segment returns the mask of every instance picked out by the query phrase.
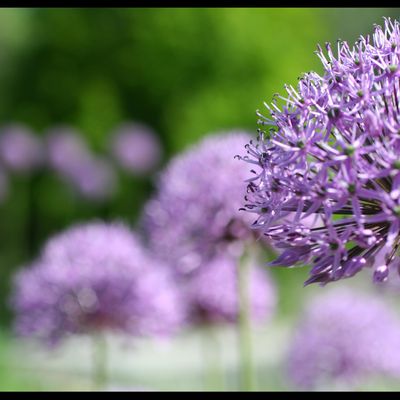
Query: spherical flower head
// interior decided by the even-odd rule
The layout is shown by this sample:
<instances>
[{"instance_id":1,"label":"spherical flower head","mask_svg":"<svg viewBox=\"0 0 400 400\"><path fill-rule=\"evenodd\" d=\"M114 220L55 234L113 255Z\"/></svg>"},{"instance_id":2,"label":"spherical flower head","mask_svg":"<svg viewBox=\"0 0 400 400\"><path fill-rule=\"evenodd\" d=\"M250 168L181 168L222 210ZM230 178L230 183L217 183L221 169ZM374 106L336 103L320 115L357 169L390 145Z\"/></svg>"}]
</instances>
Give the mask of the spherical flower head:
<instances>
[{"instance_id":1,"label":"spherical flower head","mask_svg":"<svg viewBox=\"0 0 400 400\"><path fill-rule=\"evenodd\" d=\"M316 297L308 305L295 331L288 355L288 372L291 383L300 388L306 390L328 387L350 387L358 384L370 376L391 376L398 379L400 375L400 360L398 351L400 343L400 323L396 316L384 302L375 296L359 293L342 288L335 290Z\"/></svg>"},{"instance_id":2,"label":"spherical flower head","mask_svg":"<svg viewBox=\"0 0 400 400\"><path fill-rule=\"evenodd\" d=\"M99 157L93 157L81 161L78 168L75 169L68 177L68 181L78 194L87 199L96 201L97 200L102 201L107 199L113 195L117 187L117 178L113 166L106 159Z\"/></svg>"},{"instance_id":3,"label":"spherical flower head","mask_svg":"<svg viewBox=\"0 0 400 400\"><path fill-rule=\"evenodd\" d=\"M194 324L234 323L238 320L239 310L238 287L238 271L240 260L237 258L225 252L217 255L205 265L193 272L182 284L183 288L187 293L187 297L190 309L191 321ZM275 287L267 272L260 267L254 260L250 260L250 271L248 293L249 291L250 318L255 322L265 322L272 314L275 308L276 302L276 292Z\"/></svg>"},{"instance_id":4,"label":"spherical flower head","mask_svg":"<svg viewBox=\"0 0 400 400\"><path fill-rule=\"evenodd\" d=\"M248 144L248 156L242 157L250 163L255 173L249 182L245 208L257 216L253 227L262 232L283 251L274 264L288 267L300 264L308 264L312 266L309 278L306 283L319 282L323 284L352 276L367 266L373 266L373 278L376 283L386 279L390 270L399 266L398 250L400 243L400 88L398 84L400 73L400 23L386 18L384 27L375 26L373 35L360 38L352 48L345 42L338 41L336 56L329 42L324 52L320 47L317 52L324 70L322 75L312 72L300 78L297 90L290 86L286 87L286 97L278 96L268 109L271 116L266 117L260 114L260 126L269 126L270 130L261 131L258 140ZM320 217L317 225L307 225L303 222L310 216ZM287 218L294 213L295 218Z\"/></svg>"},{"instance_id":5,"label":"spherical flower head","mask_svg":"<svg viewBox=\"0 0 400 400\"><path fill-rule=\"evenodd\" d=\"M199 267L203 261L212 258L218 247L227 243L246 239L254 235L249 227L249 214L239 211L246 186L244 182L249 174L234 157L250 139L249 133L239 131L232 132L209 135L200 142L174 158L160 175L158 181L158 192L145 206L143 224L151 248L174 265L179 272L186 273Z\"/></svg>"},{"instance_id":6,"label":"spherical flower head","mask_svg":"<svg viewBox=\"0 0 400 400\"><path fill-rule=\"evenodd\" d=\"M145 175L153 171L158 165L160 161L162 153L161 144L158 137L152 129L143 124L135 123L126 123L122 125L113 133L111 146L113 155L116 161L127 171L133 174L139 176Z\"/></svg>"},{"instance_id":7,"label":"spherical flower head","mask_svg":"<svg viewBox=\"0 0 400 400\"><path fill-rule=\"evenodd\" d=\"M61 126L50 130L47 135L47 146L48 160L49 164L66 183L79 195L89 200L100 201L105 200L114 194L117 186L117 180L115 172L110 162L103 158L94 156L79 133L71 128L65 126Z\"/></svg>"},{"instance_id":8,"label":"spherical flower head","mask_svg":"<svg viewBox=\"0 0 400 400\"><path fill-rule=\"evenodd\" d=\"M18 124L11 124L3 127L0 131L0 159L6 168L16 172L28 172L33 170L40 166L43 161L43 150L40 140L25 126Z\"/></svg>"},{"instance_id":9,"label":"spherical flower head","mask_svg":"<svg viewBox=\"0 0 400 400\"><path fill-rule=\"evenodd\" d=\"M146 335L167 335L175 332L184 323L185 313L180 295L166 267L145 251L138 237L125 226L119 223L92 222L88 224L74 226L49 240L43 250L41 257L31 267L23 269L16 277L12 304L16 313L16 329L19 334L38 337L53 344L70 334L90 333L100 330L112 330L137 336Z\"/></svg>"},{"instance_id":10,"label":"spherical flower head","mask_svg":"<svg viewBox=\"0 0 400 400\"><path fill-rule=\"evenodd\" d=\"M79 165L90 157L90 152L81 134L72 128L65 126L59 126L49 130L46 135L47 141L46 140L47 157L49 165L59 173L67 176L76 173L77 165Z\"/></svg>"}]
</instances>

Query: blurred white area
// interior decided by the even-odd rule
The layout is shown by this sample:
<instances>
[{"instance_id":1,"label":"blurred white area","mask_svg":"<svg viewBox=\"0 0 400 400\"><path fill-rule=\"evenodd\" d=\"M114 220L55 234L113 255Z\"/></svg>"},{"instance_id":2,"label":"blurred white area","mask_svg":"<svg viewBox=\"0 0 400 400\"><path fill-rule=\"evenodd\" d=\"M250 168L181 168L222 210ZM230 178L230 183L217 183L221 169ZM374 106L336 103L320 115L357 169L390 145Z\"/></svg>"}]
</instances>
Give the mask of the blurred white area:
<instances>
[{"instance_id":1,"label":"blurred white area","mask_svg":"<svg viewBox=\"0 0 400 400\"><path fill-rule=\"evenodd\" d=\"M206 373L204 348L208 332L198 330L184 333L177 337L167 340L131 339L113 335L107 335L109 361L108 366L109 377L108 388L119 387L123 390L129 387L160 391L176 390L203 391L206 385L205 378ZM30 341L16 342L9 348L12 352L9 368L18 369L20 373L39 380L43 387L52 390L92 390L93 386L91 381L92 365L92 344L89 337L76 337L70 339L57 349L47 350ZM277 379L280 361L285 354L289 331L288 326L279 322L272 325L260 326L254 329L254 357L258 366L259 390L281 390L281 384ZM222 364L226 390L238 390L239 380L237 344L238 336L234 328L223 327L214 329L214 335L220 346L220 359Z\"/></svg>"}]
</instances>

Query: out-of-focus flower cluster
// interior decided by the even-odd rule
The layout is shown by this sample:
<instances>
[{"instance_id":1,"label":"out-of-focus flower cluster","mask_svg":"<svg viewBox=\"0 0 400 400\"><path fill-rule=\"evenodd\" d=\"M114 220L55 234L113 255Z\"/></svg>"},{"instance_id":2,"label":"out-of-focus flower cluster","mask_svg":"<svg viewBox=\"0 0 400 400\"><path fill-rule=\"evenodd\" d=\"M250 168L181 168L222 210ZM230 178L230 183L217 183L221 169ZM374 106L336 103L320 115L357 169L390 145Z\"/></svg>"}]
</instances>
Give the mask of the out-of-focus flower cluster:
<instances>
[{"instance_id":1,"label":"out-of-focus flower cluster","mask_svg":"<svg viewBox=\"0 0 400 400\"><path fill-rule=\"evenodd\" d=\"M9 189L9 173L26 174L31 172L43 165L44 157L44 153L39 138L34 135L29 128L21 124L16 123L3 126L0 130L0 201L3 201L7 196Z\"/></svg>"},{"instance_id":2,"label":"out-of-focus flower cluster","mask_svg":"<svg viewBox=\"0 0 400 400\"><path fill-rule=\"evenodd\" d=\"M116 192L118 185L118 178L114 163L123 168L127 173L143 177L149 176L159 164L162 156L161 144L152 129L143 124L127 122L119 127L111 136L110 151L106 156L95 154L89 147L82 133L69 126L58 126L48 129L45 133L43 138L33 132L23 125L15 123L4 126L0 131L0 199L5 197L7 193L7 172L25 174L36 172L40 168L48 168L56 172L59 177L80 196L89 200L102 201L109 199Z\"/></svg>"},{"instance_id":3,"label":"out-of-focus flower cluster","mask_svg":"<svg viewBox=\"0 0 400 400\"><path fill-rule=\"evenodd\" d=\"M86 333L101 330L114 330L136 335L148 335L169 334L177 331L185 319L185 305L181 298L167 269L162 263L144 249L138 236L121 223L92 222L88 224L75 226L49 240L44 247L40 257L30 266L22 270L16 277L16 288L12 302L17 317L16 322L17 331L22 335L37 336L50 342L55 342L69 334Z\"/></svg>"},{"instance_id":4,"label":"out-of-focus flower cluster","mask_svg":"<svg viewBox=\"0 0 400 400\"><path fill-rule=\"evenodd\" d=\"M288 354L288 374L290 382L297 387L303 389L318 389L330 387L354 387L372 376L390 376L398 379L400 375L400 359L399 355L400 341L400 322L394 312L389 308L387 304L377 297L341 288L315 297L308 305L296 328L294 337Z\"/></svg>"},{"instance_id":5,"label":"out-of-focus flower cluster","mask_svg":"<svg viewBox=\"0 0 400 400\"><path fill-rule=\"evenodd\" d=\"M39 138L28 128L20 124L11 124L3 127L0 131L0 159L2 164L9 170L19 172L28 172L40 166L44 160L44 153Z\"/></svg>"},{"instance_id":6,"label":"out-of-focus flower cluster","mask_svg":"<svg viewBox=\"0 0 400 400\"><path fill-rule=\"evenodd\" d=\"M244 181L250 176L233 157L242 150L251 137L247 132L239 131L210 135L172 160L158 177L157 186L157 194L145 205L143 223L151 249L174 263L178 271L184 274L199 267L202 263L212 258L218 250L223 250L240 253L243 241L252 239L256 234L248 227L251 220L247 214L239 211L246 186Z\"/></svg>"},{"instance_id":7,"label":"out-of-focus flower cluster","mask_svg":"<svg viewBox=\"0 0 400 400\"><path fill-rule=\"evenodd\" d=\"M116 184L116 178L115 173L110 163L105 159L98 156L94 156L87 147L82 135L69 128L63 127L53 129L47 133L47 138L48 160L51 167L58 173L61 178L83 196L89 199L103 199L108 197L114 192Z\"/></svg>"},{"instance_id":8,"label":"out-of-focus flower cluster","mask_svg":"<svg viewBox=\"0 0 400 400\"><path fill-rule=\"evenodd\" d=\"M323 284L352 276L367 266L374 266L374 281L379 282L387 278L390 269L399 267L399 259L396 255L400 242L400 135L400 89L399 85L400 67L400 22L385 19L384 27L375 26L373 35L360 38L352 48L347 42L338 41L336 54L329 43L317 52L324 69L323 75L312 72L301 77L297 89L286 85L286 97L278 96L271 105L266 105L270 117L259 114L261 126L270 126L270 131L261 131L258 140L248 145L248 156L242 157L252 165L254 176L249 181L245 209L257 216L253 226L262 232L283 251L273 265L290 266L298 264L311 264L310 277L306 283L319 282ZM313 215L319 222L311 226L302 221Z\"/></svg>"},{"instance_id":9,"label":"out-of-focus flower cluster","mask_svg":"<svg viewBox=\"0 0 400 400\"><path fill-rule=\"evenodd\" d=\"M223 323L225 322L236 323L238 316L239 305L238 294L238 275L239 261L237 257L227 254L219 254L203 265L194 272L187 278L185 287L187 294L187 301L190 308L191 321L195 324ZM266 322L266 319L272 315L276 304L276 289L272 281L256 260L251 260L249 283L248 294L249 292L250 314L251 319L256 322Z\"/></svg>"},{"instance_id":10,"label":"out-of-focus flower cluster","mask_svg":"<svg viewBox=\"0 0 400 400\"><path fill-rule=\"evenodd\" d=\"M194 321L235 321L238 315L237 282L238 268L246 246L255 245L256 237L249 227L248 215L239 211L241 201L245 188L245 180L248 175L234 158L235 154L241 150L250 137L248 133L240 131L231 131L208 136L199 143L178 156L168 164L158 179L157 194L146 204L142 222L151 251L169 262L187 294L187 298L192 310L191 315ZM275 304L275 294L274 287L268 276L256 260L252 260L250 307L254 318L260 320L271 314Z\"/></svg>"},{"instance_id":11,"label":"out-of-focus flower cluster","mask_svg":"<svg viewBox=\"0 0 400 400\"><path fill-rule=\"evenodd\" d=\"M111 144L112 154L121 167L133 174L138 176L145 175L154 170L158 165L161 159L161 144L157 136L153 130L146 125L135 123L127 123L120 126L113 132Z\"/></svg>"}]
</instances>

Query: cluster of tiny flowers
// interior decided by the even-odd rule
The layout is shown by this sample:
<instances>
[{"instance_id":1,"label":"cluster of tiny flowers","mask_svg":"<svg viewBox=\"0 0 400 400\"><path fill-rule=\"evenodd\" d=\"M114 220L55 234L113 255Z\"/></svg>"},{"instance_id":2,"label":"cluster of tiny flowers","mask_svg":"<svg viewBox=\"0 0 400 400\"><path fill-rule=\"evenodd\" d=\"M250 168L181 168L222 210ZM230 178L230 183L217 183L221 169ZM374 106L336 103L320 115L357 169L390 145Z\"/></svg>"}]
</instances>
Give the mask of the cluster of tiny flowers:
<instances>
[{"instance_id":1,"label":"cluster of tiny flowers","mask_svg":"<svg viewBox=\"0 0 400 400\"><path fill-rule=\"evenodd\" d=\"M239 211L246 188L244 181L250 176L233 157L242 150L251 137L248 133L239 132L223 133L208 136L199 143L173 159L161 173L158 180L158 192L145 206L143 224L151 248L175 264L182 273L189 272L201 265L203 261L211 258L219 248L251 237L254 233L249 227L251 220L247 214Z\"/></svg>"},{"instance_id":2,"label":"cluster of tiny flowers","mask_svg":"<svg viewBox=\"0 0 400 400\"><path fill-rule=\"evenodd\" d=\"M301 77L297 89L286 85L287 96L277 96L271 104L266 106L270 115L265 117L259 113L259 124L270 129L260 129L258 140L248 144L248 154L242 158L253 165L253 176L248 182L245 209L258 216L252 225L263 232L282 252L273 265L289 266L311 264L310 278L305 283L319 282L323 284L352 276L367 266L374 266L373 279L377 282L385 280L390 270L399 266L397 253L400 243L400 29L399 22L385 19L384 27L374 26L374 34L359 39L353 47L339 40L336 55L328 42L325 51L319 47L317 54L322 63L324 71L322 75L312 72ZM315 222L310 224L310 217L315 217Z\"/></svg>"},{"instance_id":3,"label":"cluster of tiny flowers","mask_svg":"<svg viewBox=\"0 0 400 400\"><path fill-rule=\"evenodd\" d=\"M44 154L41 142L28 128L18 124L11 124L2 128L0 132L0 159L3 165L9 170L19 172L28 172L40 166L43 161Z\"/></svg>"},{"instance_id":4,"label":"cluster of tiny flowers","mask_svg":"<svg viewBox=\"0 0 400 400\"><path fill-rule=\"evenodd\" d=\"M95 157L87 147L80 134L69 127L53 128L47 132L47 156L49 165L60 175L62 179L72 187L83 197L92 200L102 200L107 198L113 194L116 189L116 178L115 173L111 165L107 160L100 157Z\"/></svg>"},{"instance_id":5,"label":"cluster of tiny flowers","mask_svg":"<svg viewBox=\"0 0 400 400\"><path fill-rule=\"evenodd\" d=\"M237 131L208 136L199 143L173 159L159 177L157 194L146 204L142 221L150 247L154 253L167 260L173 269L187 299L190 309L191 321L216 322L234 322L238 317L237 280L237 272L240 258L243 253L246 241L254 244L255 239L253 230L249 229L250 223L249 215L239 211L242 198L245 192L245 179L249 177L233 157L251 137L246 133ZM266 272L261 270L259 265L254 265L250 278L250 303L251 313L254 318L260 320L271 313L275 300L274 288Z\"/></svg>"},{"instance_id":6,"label":"cluster of tiny flowers","mask_svg":"<svg viewBox=\"0 0 400 400\"><path fill-rule=\"evenodd\" d=\"M238 258L225 253L219 254L188 277L185 288L187 293L188 305L192 308L189 312L192 323L199 324L236 323L239 314L238 289ZM272 315L276 304L276 290L271 280L265 272L255 260L251 260L248 294L249 292L250 316L254 322L265 322L267 318Z\"/></svg>"},{"instance_id":7,"label":"cluster of tiny flowers","mask_svg":"<svg viewBox=\"0 0 400 400\"><path fill-rule=\"evenodd\" d=\"M400 341L400 322L385 303L375 297L364 294L359 294L342 289L334 290L314 299L309 305L301 319L300 325L296 327L295 333L288 355L288 375L291 383L300 388L309 390L314 389L332 387L350 387L361 383L371 376L388 376L398 379L400 375L400 359L399 355Z\"/></svg>"},{"instance_id":8,"label":"cluster of tiny flowers","mask_svg":"<svg viewBox=\"0 0 400 400\"><path fill-rule=\"evenodd\" d=\"M120 223L94 222L75 226L49 240L45 246L39 259L29 267L22 270L16 277L12 305L16 313L16 329L19 334L27 336L35 336L50 343L56 343L66 335L73 334L89 333L100 330L112 330L134 335L161 335L174 333L184 322L186 313L179 293L166 267L145 250L136 234Z\"/></svg>"},{"instance_id":9,"label":"cluster of tiny flowers","mask_svg":"<svg viewBox=\"0 0 400 400\"><path fill-rule=\"evenodd\" d=\"M136 123L125 123L116 129L112 136L111 146L113 155L116 161L127 171L135 175L141 176L150 173L156 168L160 161L162 152L161 145L155 132L150 128L142 124Z\"/></svg>"}]
</instances>

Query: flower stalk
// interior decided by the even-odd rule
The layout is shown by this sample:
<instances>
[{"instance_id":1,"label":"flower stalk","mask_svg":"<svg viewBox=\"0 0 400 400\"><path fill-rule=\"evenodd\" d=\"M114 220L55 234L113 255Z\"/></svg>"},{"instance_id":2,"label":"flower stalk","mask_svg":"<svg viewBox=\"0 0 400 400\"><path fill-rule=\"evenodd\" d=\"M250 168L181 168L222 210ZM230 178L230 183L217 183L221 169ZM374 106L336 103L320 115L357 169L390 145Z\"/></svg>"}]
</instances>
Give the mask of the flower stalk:
<instances>
[{"instance_id":1,"label":"flower stalk","mask_svg":"<svg viewBox=\"0 0 400 400\"><path fill-rule=\"evenodd\" d=\"M238 321L239 337L240 374L241 390L244 391L251 391L255 390L255 376L252 343L252 331L250 310L250 296L249 279L251 272L251 265L248 254L245 252L241 258L238 267L238 287L239 309Z\"/></svg>"}]
</instances>

